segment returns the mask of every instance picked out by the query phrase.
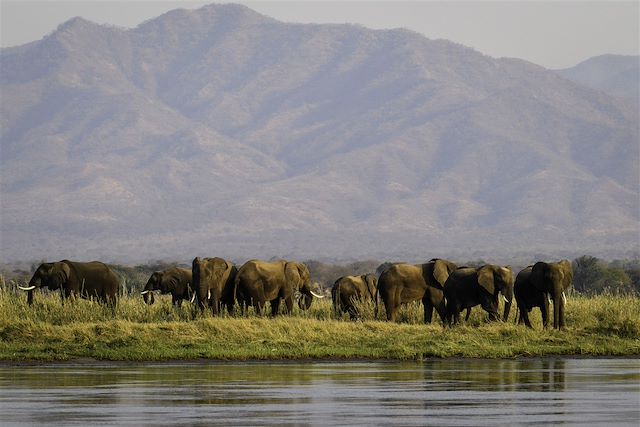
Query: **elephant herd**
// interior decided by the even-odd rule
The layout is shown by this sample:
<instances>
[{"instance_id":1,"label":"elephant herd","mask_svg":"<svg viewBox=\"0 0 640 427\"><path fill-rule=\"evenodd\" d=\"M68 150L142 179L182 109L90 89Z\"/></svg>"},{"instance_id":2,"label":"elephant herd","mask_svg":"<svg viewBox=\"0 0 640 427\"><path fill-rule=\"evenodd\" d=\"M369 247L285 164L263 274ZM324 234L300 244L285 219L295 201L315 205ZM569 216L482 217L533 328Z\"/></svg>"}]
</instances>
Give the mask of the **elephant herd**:
<instances>
[{"instance_id":1,"label":"elephant herd","mask_svg":"<svg viewBox=\"0 0 640 427\"><path fill-rule=\"evenodd\" d=\"M570 262L566 260L554 263L538 262L520 271L514 280L510 267L487 264L479 267L458 266L449 260L433 259L423 264L394 263L388 266L377 279L373 274L341 277L335 281L331 290L334 309L337 313L346 312L353 321L359 317L358 302L368 300L375 303L377 314L379 298L383 301L388 321L396 321L399 306L415 301L421 301L424 309L424 323L431 323L434 308L445 326L459 324L461 312L466 309L468 319L471 308L480 305L488 314L490 320L507 319L514 296L519 310L518 322L531 327L529 313L535 306L540 308L544 328L548 327L549 307L553 302L553 328L563 329L566 300L565 291L572 285L572 270ZM301 309L309 309L314 297L324 297L312 291L309 269L302 263L283 260L271 262L251 260L239 267L221 258L205 258L195 257L191 269L175 267L153 273L141 293L146 303L154 303L153 291L172 295L172 303L177 306L184 300L194 301L201 310L209 309L216 316L226 308L232 314L236 302L243 314L250 305L259 316L263 313L266 302L270 302L271 315L276 316L283 301L285 313L292 313L294 298ZM103 303L115 305L119 287L119 279L109 267L100 262L76 262L65 260L58 262L40 264L27 286L19 288L28 292L28 303L32 303L34 289L42 287L60 291L62 300L71 297L94 298ZM500 315L498 305L500 295L505 300L504 313Z\"/></svg>"}]
</instances>

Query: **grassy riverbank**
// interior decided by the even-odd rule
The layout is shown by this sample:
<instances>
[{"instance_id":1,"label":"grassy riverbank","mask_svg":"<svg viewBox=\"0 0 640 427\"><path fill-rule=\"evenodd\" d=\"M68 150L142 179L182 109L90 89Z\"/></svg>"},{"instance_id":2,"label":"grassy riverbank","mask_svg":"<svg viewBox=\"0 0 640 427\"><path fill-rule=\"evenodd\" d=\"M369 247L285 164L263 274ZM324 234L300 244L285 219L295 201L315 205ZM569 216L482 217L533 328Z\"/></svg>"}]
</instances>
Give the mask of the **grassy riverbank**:
<instances>
[{"instance_id":1,"label":"grassy riverbank","mask_svg":"<svg viewBox=\"0 0 640 427\"><path fill-rule=\"evenodd\" d=\"M230 360L264 359L347 358L417 359L427 357L466 357L503 358L523 356L574 355L607 356L640 355L640 298L627 296L574 297L570 300L567 310L567 331L540 330L539 311L533 314L535 330L513 325L514 312L508 323L486 323L484 311L476 307L467 325L449 329L442 328L439 321L432 325L421 325L421 308L416 305L405 308L398 324L373 319L373 307L364 307L364 321L354 322L334 318L330 301L322 300L308 312L296 311L293 316L284 316L273 319L252 316L214 318L207 315L194 315L188 304L176 311L165 298L151 307L144 306L139 298L122 298L115 313L89 301L80 301L62 306L58 297L38 295L33 308L26 305L24 296L2 291L0 295L0 361L46 361L85 358L112 360L180 360L205 358ZM379 319L385 314L381 307Z\"/></svg>"}]
</instances>

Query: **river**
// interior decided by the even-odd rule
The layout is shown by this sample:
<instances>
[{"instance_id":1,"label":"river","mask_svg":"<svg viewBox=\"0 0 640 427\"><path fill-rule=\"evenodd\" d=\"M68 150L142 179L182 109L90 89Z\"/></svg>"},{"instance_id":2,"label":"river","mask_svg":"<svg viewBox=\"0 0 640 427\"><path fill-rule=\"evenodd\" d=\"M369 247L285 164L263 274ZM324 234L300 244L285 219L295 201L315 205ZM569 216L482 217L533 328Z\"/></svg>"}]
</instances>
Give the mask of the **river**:
<instances>
[{"instance_id":1,"label":"river","mask_svg":"<svg viewBox=\"0 0 640 427\"><path fill-rule=\"evenodd\" d=\"M545 358L541 359L496 360L449 359L418 362L339 361L267 362L119 363L95 362L41 365L0 365L0 425L5 426L60 425L157 426L190 425L322 425L483 426L535 424L594 425L621 425L638 426L640 422L640 359Z\"/></svg>"}]
</instances>

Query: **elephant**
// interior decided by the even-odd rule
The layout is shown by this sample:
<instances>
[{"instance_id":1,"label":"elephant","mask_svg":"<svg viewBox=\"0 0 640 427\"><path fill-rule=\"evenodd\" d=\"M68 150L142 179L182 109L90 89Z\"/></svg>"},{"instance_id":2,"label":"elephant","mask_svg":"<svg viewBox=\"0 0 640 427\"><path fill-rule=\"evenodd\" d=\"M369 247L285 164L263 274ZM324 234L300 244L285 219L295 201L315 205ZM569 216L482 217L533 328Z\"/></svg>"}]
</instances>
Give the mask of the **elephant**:
<instances>
[{"instance_id":1,"label":"elephant","mask_svg":"<svg viewBox=\"0 0 640 427\"><path fill-rule=\"evenodd\" d=\"M60 289L61 300L64 305L64 299L80 297L86 299L95 298L98 302L110 305L115 308L117 302L118 290L120 286L120 281L117 275L105 264L97 261L87 262L78 262L66 260L56 262L39 264L27 287L19 286L20 289L28 292L27 302L30 306L33 301L33 289L47 287L51 290Z\"/></svg>"},{"instance_id":2,"label":"elephant","mask_svg":"<svg viewBox=\"0 0 640 427\"><path fill-rule=\"evenodd\" d=\"M221 314L224 305L231 315L233 311L234 301L234 284L237 272L237 267L232 263L218 257L210 258L205 258L195 257L192 263L193 283L195 291L195 296L199 307L203 311L208 304L211 309L213 315Z\"/></svg>"},{"instance_id":3,"label":"elephant","mask_svg":"<svg viewBox=\"0 0 640 427\"><path fill-rule=\"evenodd\" d=\"M392 321L396 320L398 307L403 304L418 300L422 301L424 308L424 323L431 323L434 307L444 323L445 317L445 303L443 291L443 287L450 273L458 267L453 262L442 259L432 259L426 263L413 265L402 263L393 264L381 273L378 282L378 291L385 305L387 320Z\"/></svg>"},{"instance_id":4,"label":"elephant","mask_svg":"<svg viewBox=\"0 0 640 427\"><path fill-rule=\"evenodd\" d=\"M489 264L477 268L469 267L458 268L450 274L444 286L444 294L446 301L446 325L458 324L460 312L480 304L483 309L489 313L490 320L496 320L500 318L498 311L498 295L501 294L505 300L505 305L503 318L507 320L513 298L513 274L510 268Z\"/></svg>"},{"instance_id":5,"label":"elephant","mask_svg":"<svg viewBox=\"0 0 640 427\"><path fill-rule=\"evenodd\" d=\"M332 288L332 299L335 313L348 312L351 320L357 320L359 314L355 303L358 301L369 300L377 304L377 280L374 274L365 274L358 276L349 275L338 278L335 282Z\"/></svg>"},{"instance_id":6,"label":"elephant","mask_svg":"<svg viewBox=\"0 0 640 427\"><path fill-rule=\"evenodd\" d=\"M174 306L180 306L183 300L191 300L194 290L192 283L192 273L190 269L175 267L152 273L144 289L141 293L145 299L145 303L154 304L153 291L160 291L161 295L171 293L172 297L172 302Z\"/></svg>"},{"instance_id":7,"label":"elephant","mask_svg":"<svg viewBox=\"0 0 640 427\"><path fill-rule=\"evenodd\" d=\"M298 302L300 309L310 309L314 296L320 299L325 297L311 291L311 282L309 270L303 263L281 260L273 262L268 262L257 260L249 260L237 272L234 289L238 299L253 306L257 314L261 315L265 302L270 301L272 316L277 316L280 300L284 300L286 312L292 313L294 296L298 291L302 294Z\"/></svg>"},{"instance_id":8,"label":"elephant","mask_svg":"<svg viewBox=\"0 0 640 427\"><path fill-rule=\"evenodd\" d=\"M571 263L566 259L555 263L537 262L531 267L531 273L529 281L533 286L537 292L536 300L541 297L548 301L553 301L554 311L554 320L553 325L554 329L560 329L564 328L565 324L564 314L565 310L566 298L565 291L572 285L573 277L573 273ZM542 314L544 319L545 313Z\"/></svg>"}]
</instances>

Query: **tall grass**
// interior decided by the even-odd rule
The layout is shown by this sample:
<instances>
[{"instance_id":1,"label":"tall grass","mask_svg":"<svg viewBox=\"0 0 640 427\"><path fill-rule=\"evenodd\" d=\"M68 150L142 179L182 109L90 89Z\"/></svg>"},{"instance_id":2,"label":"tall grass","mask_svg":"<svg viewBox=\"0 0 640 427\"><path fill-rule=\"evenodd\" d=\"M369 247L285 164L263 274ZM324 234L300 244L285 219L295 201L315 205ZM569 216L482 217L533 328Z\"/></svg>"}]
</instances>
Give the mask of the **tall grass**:
<instances>
[{"instance_id":1,"label":"tall grass","mask_svg":"<svg viewBox=\"0 0 640 427\"><path fill-rule=\"evenodd\" d=\"M384 305L379 304L377 318L373 302L359 303L360 321L350 322L346 313L335 315L330 299L316 300L308 311L303 311L295 307L292 315L273 318L256 316L252 309L245 315L213 317L208 313L201 313L186 302L179 308L172 307L169 296L158 297L152 306L145 305L140 296L121 298L115 311L89 300L67 301L62 305L58 294L36 293L33 306L26 305L26 295L4 290L0 292L0 360L62 360L85 357L114 360L163 360L203 358L226 359L351 358L374 358L417 359L425 357L504 357L570 354L605 355L640 355L640 298L633 296L609 295L570 298L566 310L567 329L563 331L543 330L538 309L529 314L535 329L514 325L515 306L508 322L488 322L486 313L478 306L474 309L468 322L454 328L443 328L436 312L431 325L423 325L423 310L421 304L409 304L400 310L398 323L385 322Z\"/></svg>"}]
</instances>

